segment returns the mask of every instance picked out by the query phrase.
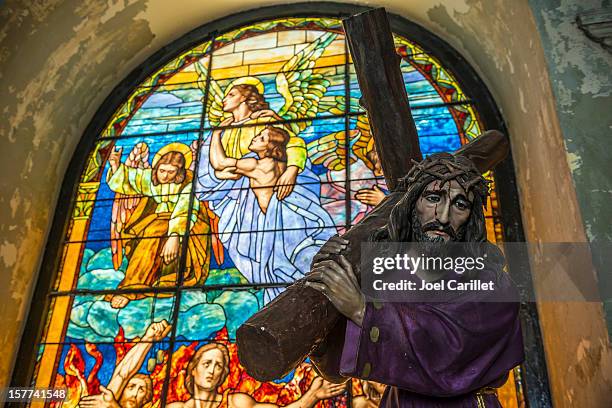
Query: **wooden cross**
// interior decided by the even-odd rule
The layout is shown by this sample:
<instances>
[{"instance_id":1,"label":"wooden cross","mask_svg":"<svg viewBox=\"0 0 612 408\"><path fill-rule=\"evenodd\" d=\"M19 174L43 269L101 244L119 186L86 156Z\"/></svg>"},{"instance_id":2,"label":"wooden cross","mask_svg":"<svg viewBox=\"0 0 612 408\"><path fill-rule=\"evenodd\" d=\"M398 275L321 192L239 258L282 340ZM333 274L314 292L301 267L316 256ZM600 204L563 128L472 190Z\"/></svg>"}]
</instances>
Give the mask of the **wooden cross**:
<instances>
[{"instance_id":1,"label":"wooden cross","mask_svg":"<svg viewBox=\"0 0 612 408\"><path fill-rule=\"evenodd\" d=\"M352 265L356 275L360 274L360 244L365 242L374 230L386 224L391 210L404 195L403 191L395 191L398 180L409 172L413 162L422 160L415 123L412 117L401 71L399 67L400 57L396 54L392 34L384 8L378 8L349 18L343 22L362 95L362 103L366 109L376 148L387 184L391 192L370 214L342 236L350 242L349 248L343 253ZM250 375L260 381L268 381L284 377L301 362L333 333L328 341L341 349L345 319L324 295L298 281L244 323L237 331L238 354L241 363ZM483 173L507 154L508 146L505 137L497 131L491 131L484 134L455 153L469 157ZM326 369L329 380L340 380L340 375L330 375ZM340 359L337 351L332 357ZM332 362L330 366L338 365Z\"/></svg>"}]
</instances>

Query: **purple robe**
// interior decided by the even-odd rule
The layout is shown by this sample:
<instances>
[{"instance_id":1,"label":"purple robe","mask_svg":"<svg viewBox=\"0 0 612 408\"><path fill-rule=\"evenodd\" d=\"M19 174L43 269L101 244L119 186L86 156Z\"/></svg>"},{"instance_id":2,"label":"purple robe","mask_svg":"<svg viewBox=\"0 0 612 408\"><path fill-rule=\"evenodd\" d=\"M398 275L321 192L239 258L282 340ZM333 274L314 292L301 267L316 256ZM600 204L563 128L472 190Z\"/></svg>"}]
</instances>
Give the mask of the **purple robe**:
<instances>
[{"instance_id":1,"label":"purple robe","mask_svg":"<svg viewBox=\"0 0 612 408\"><path fill-rule=\"evenodd\" d=\"M504 384L510 370L522 362L524 358L518 303L487 302L482 296L472 294L452 302L440 303L367 303L362 327L343 318L324 343L310 358L327 378L356 377L389 385L381 402L381 407L501 407L495 394L482 392L484 388L495 388ZM506 274L500 271L497 275L498 284L510 291L515 290Z\"/></svg>"}]
</instances>

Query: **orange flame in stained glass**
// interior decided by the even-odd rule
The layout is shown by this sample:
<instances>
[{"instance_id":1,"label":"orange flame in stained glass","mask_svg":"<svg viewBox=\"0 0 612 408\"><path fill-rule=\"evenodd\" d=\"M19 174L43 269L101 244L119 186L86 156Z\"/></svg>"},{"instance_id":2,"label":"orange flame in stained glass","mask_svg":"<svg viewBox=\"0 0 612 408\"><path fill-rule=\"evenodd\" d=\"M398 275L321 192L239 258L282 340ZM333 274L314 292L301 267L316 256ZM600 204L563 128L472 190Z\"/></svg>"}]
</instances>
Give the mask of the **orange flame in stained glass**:
<instances>
[{"instance_id":1,"label":"orange flame in stained glass","mask_svg":"<svg viewBox=\"0 0 612 408\"><path fill-rule=\"evenodd\" d=\"M97 375L102 365L103 361L103 357L102 353L98 350L95 344L90 343L86 343L85 347L88 354L94 357L95 361L94 365L87 378L87 382L88 392L89 395L96 394L100 392L99 388L100 382Z\"/></svg>"},{"instance_id":2,"label":"orange flame in stained glass","mask_svg":"<svg viewBox=\"0 0 612 408\"><path fill-rule=\"evenodd\" d=\"M124 358L126 353L134 346L134 343L130 343L126 340L123 327L119 326L119 331L114 341L115 341L114 346L116 354L116 365Z\"/></svg>"},{"instance_id":3,"label":"orange flame in stained glass","mask_svg":"<svg viewBox=\"0 0 612 408\"><path fill-rule=\"evenodd\" d=\"M151 407L159 404L163 387L166 371L166 365L168 361L168 351L163 349L163 358L162 362L156 364L153 370L149 375L151 379L153 386L153 397Z\"/></svg>"},{"instance_id":4,"label":"orange flame in stained glass","mask_svg":"<svg viewBox=\"0 0 612 408\"><path fill-rule=\"evenodd\" d=\"M245 393L261 403L269 403L281 406L285 406L299 399L311 385L316 375L311 365L304 363L297 367L290 379L282 382L261 382L248 375L238 358L237 345L228 340L227 331L223 328L213 340L228 347L230 359L230 373L218 390L223 399L219 408L226 408L228 395L236 393ZM82 349L71 343L63 363L66 375L57 374L55 386L67 388L69 397L62 404L51 405L75 408L82 397L99 393L100 381L97 377L105 358L95 344L85 344L85 350L95 361L93 367L87 376L85 372L86 365ZM201 343L195 341L181 346L174 352L171 363L168 393L166 403L178 401L187 401L191 396L185 385L187 366ZM153 400L144 408L156 408L160 407L166 369L169 359L169 350L163 350L163 360L156 364L149 375L153 385ZM134 343L126 343L121 331L116 338L119 342L113 345L117 354L116 363L120 362ZM319 401L315 408L333 408L334 400ZM336 404L344 405L341 400L336 399Z\"/></svg>"},{"instance_id":5,"label":"orange flame in stained glass","mask_svg":"<svg viewBox=\"0 0 612 408\"><path fill-rule=\"evenodd\" d=\"M311 365L304 363L297 367L291 379L285 382L261 382L248 375L246 371L239 361L236 344L229 341L226 329L222 329L212 341L225 345L228 349L230 358L230 371L228 376L219 387L218 391L223 397L223 401L220 406L226 406L227 396L234 393L246 393L261 403L270 403L282 406L288 405L300 398L311 385L316 375ZM186 371L188 363L199 347L200 342L192 342L187 345L182 345L174 352L171 367L171 376L169 386L167 402L186 401L191 397L185 385ZM316 408L328 408L334 405L332 401L322 401L317 404Z\"/></svg>"},{"instance_id":6,"label":"orange flame in stained glass","mask_svg":"<svg viewBox=\"0 0 612 408\"><path fill-rule=\"evenodd\" d=\"M64 380L67 390L67 398L62 406L70 408L75 407L82 396L88 395L88 388L86 380L84 376L85 364L81 352L77 346L73 344L71 344L64 361L64 367L65 373Z\"/></svg>"}]
</instances>

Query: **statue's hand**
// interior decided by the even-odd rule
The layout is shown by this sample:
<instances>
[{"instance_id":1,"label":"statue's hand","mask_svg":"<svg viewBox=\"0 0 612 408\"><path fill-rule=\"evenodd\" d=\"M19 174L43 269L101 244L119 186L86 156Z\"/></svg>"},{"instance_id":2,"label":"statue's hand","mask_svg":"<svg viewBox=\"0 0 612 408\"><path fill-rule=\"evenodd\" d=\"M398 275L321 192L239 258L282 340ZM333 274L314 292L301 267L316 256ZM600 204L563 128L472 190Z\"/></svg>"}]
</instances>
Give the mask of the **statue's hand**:
<instances>
[{"instance_id":1,"label":"statue's hand","mask_svg":"<svg viewBox=\"0 0 612 408\"><path fill-rule=\"evenodd\" d=\"M339 255L340 262L329 260L320 261L314 264L311 271L306 276L306 285L320 292L328 298L334 305L338 311L361 327L363 321L365 310L365 298L361 291L351 265L343 255Z\"/></svg>"},{"instance_id":2,"label":"statue's hand","mask_svg":"<svg viewBox=\"0 0 612 408\"><path fill-rule=\"evenodd\" d=\"M349 246L349 241L337 235L335 235L326 242L320 249L318 253L314 256L313 261L313 265L330 257L330 255L338 255Z\"/></svg>"}]
</instances>

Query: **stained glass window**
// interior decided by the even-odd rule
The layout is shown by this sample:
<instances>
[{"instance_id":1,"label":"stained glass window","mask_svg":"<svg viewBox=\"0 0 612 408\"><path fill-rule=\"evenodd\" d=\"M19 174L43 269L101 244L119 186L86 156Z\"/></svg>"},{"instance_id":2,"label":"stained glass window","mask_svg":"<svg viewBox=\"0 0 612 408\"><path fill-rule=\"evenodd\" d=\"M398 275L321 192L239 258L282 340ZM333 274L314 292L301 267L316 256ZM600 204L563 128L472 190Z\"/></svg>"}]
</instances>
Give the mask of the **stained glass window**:
<instances>
[{"instance_id":1,"label":"stained glass window","mask_svg":"<svg viewBox=\"0 0 612 408\"><path fill-rule=\"evenodd\" d=\"M40 340L33 384L40 387L57 386L69 389L64 406L73 407L86 398L116 398L121 405L130 400L134 406L157 407L199 399L216 402L220 408L256 402L286 406L299 400L307 406L327 407L376 402L382 391L381 385L358 381L338 387L318 378L308 360L287 376L264 384L250 377L238 361L235 343L236 328L307 271L313 255L327 239L357 223L388 193L365 113L358 104L360 93L339 19L328 18L289 18L261 22L220 34L180 54L135 87L128 99L114 112L89 155L74 198L57 277L54 284L44 332ZM454 150L482 133L478 113L449 70L411 40L396 35L396 49L402 57L401 67L424 154ZM490 241L502 240L494 191L486 213ZM506 388L507 406L516 406L513 375Z\"/></svg>"}]
</instances>

